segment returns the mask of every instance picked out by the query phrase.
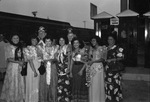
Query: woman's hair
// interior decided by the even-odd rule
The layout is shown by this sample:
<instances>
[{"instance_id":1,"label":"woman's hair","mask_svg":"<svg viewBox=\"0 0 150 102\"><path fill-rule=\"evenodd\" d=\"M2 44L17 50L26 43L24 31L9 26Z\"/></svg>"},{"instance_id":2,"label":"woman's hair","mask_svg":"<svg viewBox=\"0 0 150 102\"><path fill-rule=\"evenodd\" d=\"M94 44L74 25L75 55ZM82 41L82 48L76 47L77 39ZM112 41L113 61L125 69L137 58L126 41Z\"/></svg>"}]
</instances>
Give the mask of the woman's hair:
<instances>
[{"instance_id":1,"label":"woman's hair","mask_svg":"<svg viewBox=\"0 0 150 102\"><path fill-rule=\"evenodd\" d=\"M73 45L74 41L77 41L75 40L79 41L79 45L80 43L79 48L81 48L81 50L84 46L84 45L83 41L76 37L74 38L73 39L71 42L73 50L74 50L74 46Z\"/></svg>"},{"instance_id":2,"label":"woman's hair","mask_svg":"<svg viewBox=\"0 0 150 102\"><path fill-rule=\"evenodd\" d=\"M108 40L108 37L112 37L115 41L115 45L116 44L118 43L117 38L117 34L116 33L112 33L110 34L109 34L107 38Z\"/></svg>"},{"instance_id":3,"label":"woman's hair","mask_svg":"<svg viewBox=\"0 0 150 102\"><path fill-rule=\"evenodd\" d=\"M31 46L31 41L32 39L36 39L38 42L38 39L36 35L34 34L35 35L31 35L30 38L30 43L29 43Z\"/></svg>"},{"instance_id":4,"label":"woman's hair","mask_svg":"<svg viewBox=\"0 0 150 102\"><path fill-rule=\"evenodd\" d=\"M47 39L51 39L49 40L53 41L53 38L49 36L46 36L44 39L44 44L46 40Z\"/></svg>"},{"instance_id":5,"label":"woman's hair","mask_svg":"<svg viewBox=\"0 0 150 102\"><path fill-rule=\"evenodd\" d=\"M18 34L14 34L10 36L10 41L9 41L11 45L16 46L16 47L21 46L20 40L20 36ZM17 44L13 43L12 39L14 36L18 36L19 38L19 42Z\"/></svg>"},{"instance_id":6,"label":"woman's hair","mask_svg":"<svg viewBox=\"0 0 150 102\"><path fill-rule=\"evenodd\" d=\"M19 38L19 42L16 44L13 43L12 39L14 36L18 36L20 38L18 34L13 34L11 37L10 44L13 44L11 45L16 46L15 53L15 59L16 61L23 60L24 59L23 50L23 44L20 43L20 39ZM21 53L21 56L18 56L18 53Z\"/></svg>"},{"instance_id":7,"label":"woman's hair","mask_svg":"<svg viewBox=\"0 0 150 102\"><path fill-rule=\"evenodd\" d=\"M23 46L18 46L15 51L15 59L16 61L23 60L24 59L23 50ZM20 55L22 56L18 56L18 53L22 54Z\"/></svg>"},{"instance_id":8,"label":"woman's hair","mask_svg":"<svg viewBox=\"0 0 150 102\"><path fill-rule=\"evenodd\" d=\"M96 41L98 45L102 45L102 43L101 38L97 36L93 36L91 39L90 41L93 41L92 40L92 39L96 39ZM90 42L91 44L91 46L93 46L91 42Z\"/></svg>"},{"instance_id":9,"label":"woman's hair","mask_svg":"<svg viewBox=\"0 0 150 102\"><path fill-rule=\"evenodd\" d=\"M67 43L67 38L63 36L60 36L58 39L58 45L60 45L59 42L60 39L63 38L65 42L66 45Z\"/></svg>"}]
</instances>

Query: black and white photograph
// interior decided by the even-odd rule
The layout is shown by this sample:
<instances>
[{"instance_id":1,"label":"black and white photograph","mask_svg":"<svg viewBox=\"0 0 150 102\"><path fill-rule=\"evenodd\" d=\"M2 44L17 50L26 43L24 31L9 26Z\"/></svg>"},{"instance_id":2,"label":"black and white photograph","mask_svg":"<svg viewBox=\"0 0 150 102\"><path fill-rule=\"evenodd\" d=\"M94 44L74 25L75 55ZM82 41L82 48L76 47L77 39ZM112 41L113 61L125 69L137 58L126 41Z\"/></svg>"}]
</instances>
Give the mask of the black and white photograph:
<instances>
[{"instance_id":1,"label":"black and white photograph","mask_svg":"<svg viewBox=\"0 0 150 102\"><path fill-rule=\"evenodd\" d=\"M150 0L0 0L0 102L150 102Z\"/></svg>"}]
</instances>

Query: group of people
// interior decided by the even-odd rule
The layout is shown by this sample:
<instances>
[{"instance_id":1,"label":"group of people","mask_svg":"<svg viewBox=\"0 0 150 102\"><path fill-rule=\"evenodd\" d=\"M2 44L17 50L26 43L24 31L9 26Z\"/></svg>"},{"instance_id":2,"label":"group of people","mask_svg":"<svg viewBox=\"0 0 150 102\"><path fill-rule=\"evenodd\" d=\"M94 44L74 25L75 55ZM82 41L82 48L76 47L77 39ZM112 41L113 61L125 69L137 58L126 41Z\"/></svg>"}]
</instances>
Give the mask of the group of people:
<instances>
[{"instance_id":1,"label":"group of people","mask_svg":"<svg viewBox=\"0 0 150 102\"><path fill-rule=\"evenodd\" d=\"M92 37L89 43L92 45L85 45L78 37L73 34L71 30L68 30L68 34L66 38L62 36L58 38L58 45L46 32L44 27L40 27L38 31L38 36L32 36L30 40L31 44L23 47L20 41L19 35L16 34L12 35L11 39L6 49L7 68L3 86L1 94L0 99L4 100L7 102L120 102L122 99L121 76L121 72L117 70L112 70L116 68L115 64L119 61L123 60L124 55L123 54L123 48L116 45L116 36L111 33L108 37L108 45L106 46L100 44L100 38L96 36Z\"/></svg>"}]
</instances>

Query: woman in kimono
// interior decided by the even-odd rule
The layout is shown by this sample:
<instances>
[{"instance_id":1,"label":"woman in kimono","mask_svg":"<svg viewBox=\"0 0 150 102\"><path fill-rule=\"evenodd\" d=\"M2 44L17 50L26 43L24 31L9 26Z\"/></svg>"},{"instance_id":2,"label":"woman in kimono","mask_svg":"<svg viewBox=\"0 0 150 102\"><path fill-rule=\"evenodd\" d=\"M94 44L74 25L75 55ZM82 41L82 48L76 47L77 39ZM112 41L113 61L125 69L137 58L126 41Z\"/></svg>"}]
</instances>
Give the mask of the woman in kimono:
<instances>
[{"instance_id":1,"label":"woman in kimono","mask_svg":"<svg viewBox=\"0 0 150 102\"><path fill-rule=\"evenodd\" d=\"M116 35L109 35L108 38L107 59L107 63L105 68L106 70L106 75L105 79L106 85L105 87L106 91L106 102L119 102L121 101L123 97L122 96L121 78L121 74L120 71L114 71L115 67L118 67L113 65L118 61L121 61L123 58L124 57L123 52L123 48L120 47L116 45L116 41L117 39Z\"/></svg>"},{"instance_id":2,"label":"woman in kimono","mask_svg":"<svg viewBox=\"0 0 150 102\"><path fill-rule=\"evenodd\" d=\"M71 62L70 73L70 77L72 77L72 98L73 102L87 102L88 100L88 89L86 85L86 79L85 66L84 68L85 63L82 59L83 55L84 55L84 51L82 49L83 45L82 47L82 43L79 39L75 38L74 38L72 42L73 46L72 58Z\"/></svg>"},{"instance_id":3,"label":"woman in kimono","mask_svg":"<svg viewBox=\"0 0 150 102\"><path fill-rule=\"evenodd\" d=\"M27 69L26 84L26 93L25 102L38 102L39 100L39 76L38 69L40 65L40 62L38 60L37 53L37 49L36 47L37 43L37 39L36 37L32 37L31 40L31 45L29 46L26 47L28 48L25 48L24 52L26 59L28 62Z\"/></svg>"},{"instance_id":4,"label":"woman in kimono","mask_svg":"<svg viewBox=\"0 0 150 102\"><path fill-rule=\"evenodd\" d=\"M7 57L7 62L8 60L6 74L4 81L3 87L2 88L1 99L5 100L7 102L24 102L24 95L25 97L24 88L24 79L22 75L21 74L22 67L24 63L23 50L19 41L19 36L15 34L15 35L12 36L11 39L10 45L8 45L6 53Z\"/></svg>"},{"instance_id":5,"label":"woman in kimono","mask_svg":"<svg viewBox=\"0 0 150 102\"><path fill-rule=\"evenodd\" d=\"M91 65L90 70L90 79L91 77L90 81L89 94L89 102L105 102L105 94L104 79L104 70L103 63L101 63L105 60L103 59L106 59L106 47L102 46L99 45L99 41L100 41L99 37L95 36L97 37L93 37L91 40L91 42L92 46L90 50L91 60L89 63Z\"/></svg>"},{"instance_id":6,"label":"woman in kimono","mask_svg":"<svg viewBox=\"0 0 150 102\"><path fill-rule=\"evenodd\" d=\"M58 52L58 69L57 67L58 73L58 85L57 90L58 90L57 94L58 98L58 102L70 102L70 85L69 74L68 59L68 47L65 43L66 39L65 41L65 38L61 37L59 39L59 44L60 46Z\"/></svg>"}]
</instances>

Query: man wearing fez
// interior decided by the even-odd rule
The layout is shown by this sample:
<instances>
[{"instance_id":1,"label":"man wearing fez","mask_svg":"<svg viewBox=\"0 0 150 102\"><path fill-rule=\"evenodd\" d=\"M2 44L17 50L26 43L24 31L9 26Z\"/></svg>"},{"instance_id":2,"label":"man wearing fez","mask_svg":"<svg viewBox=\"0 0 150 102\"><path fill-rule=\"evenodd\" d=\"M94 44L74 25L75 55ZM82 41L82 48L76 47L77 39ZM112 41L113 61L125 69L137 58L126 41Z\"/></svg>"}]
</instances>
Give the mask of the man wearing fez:
<instances>
[{"instance_id":1,"label":"man wearing fez","mask_svg":"<svg viewBox=\"0 0 150 102\"><path fill-rule=\"evenodd\" d=\"M68 36L67 34L68 42L68 46L69 58L68 56L69 60L68 58L69 64L67 65L70 65L70 64L71 58L70 60L72 51L72 46L71 41L72 41L75 36L76 38L76 35L72 32L72 28L69 28L68 31ZM69 67L70 67L71 66L69 66Z\"/></svg>"},{"instance_id":2,"label":"man wearing fez","mask_svg":"<svg viewBox=\"0 0 150 102\"><path fill-rule=\"evenodd\" d=\"M72 28L69 28L68 31L68 35L67 36L68 40L68 44L71 44L72 39L77 36L72 32Z\"/></svg>"},{"instance_id":3,"label":"man wearing fez","mask_svg":"<svg viewBox=\"0 0 150 102\"><path fill-rule=\"evenodd\" d=\"M40 61L41 59L41 64L39 68L38 69L40 74L39 85L39 101L41 102L45 102L46 100L47 95L47 91L45 90L47 90L46 77L46 69L44 63L43 55L45 50L45 45L44 41L47 34L45 28L42 26L40 26L38 31L37 40L38 38L37 51L37 55L39 58Z\"/></svg>"},{"instance_id":4,"label":"man wearing fez","mask_svg":"<svg viewBox=\"0 0 150 102\"><path fill-rule=\"evenodd\" d=\"M68 55L69 53L68 58L68 64L69 66L68 67L70 68L71 57L72 51L72 46L71 42L73 39L74 38L77 36L72 32L73 29L72 28L68 28L68 36L67 34L68 42Z\"/></svg>"},{"instance_id":5,"label":"man wearing fez","mask_svg":"<svg viewBox=\"0 0 150 102\"><path fill-rule=\"evenodd\" d=\"M69 27L67 36L68 40L68 69L70 69L71 62L71 58L72 56L71 57L72 53L72 44L71 43L74 37L75 39L76 35L72 32L72 28L70 28ZM72 78L70 78L70 84L72 87ZM70 86L71 91L73 90L72 89ZM72 92L71 92L71 97L72 96ZM71 100L72 100L72 97L71 98L70 96Z\"/></svg>"},{"instance_id":6,"label":"man wearing fez","mask_svg":"<svg viewBox=\"0 0 150 102\"><path fill-rule=\"evenodd\" d=\"M39 69L40 74L43 75L45 72L46 71L44 67L43 56L44 51L45 47L44 38L45 38L47 34L44 27L42 26L40 26L38 32L38 36L37 37L38 41L37 50L37 54L38 56L41 60L41 65Z\"/></svg>"},{"instance_id":7,"label":"man wearing fez","mask_svg":"<svg viewBox=\"0 0 150 102\"><path fill-rule=\"evenodd\" d=\"M40 26L38 32L38 36L37 36L39 43L41 39L43 41L44 41L44 37L45 38L47 34L45 28L42 26Z\"/></svg>"}]
</instances>

